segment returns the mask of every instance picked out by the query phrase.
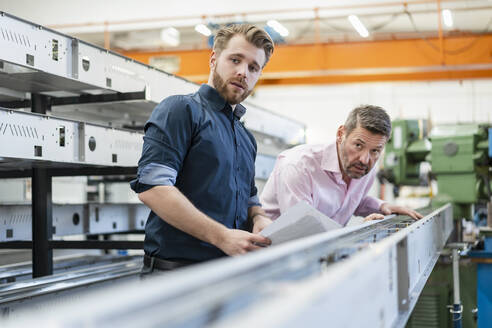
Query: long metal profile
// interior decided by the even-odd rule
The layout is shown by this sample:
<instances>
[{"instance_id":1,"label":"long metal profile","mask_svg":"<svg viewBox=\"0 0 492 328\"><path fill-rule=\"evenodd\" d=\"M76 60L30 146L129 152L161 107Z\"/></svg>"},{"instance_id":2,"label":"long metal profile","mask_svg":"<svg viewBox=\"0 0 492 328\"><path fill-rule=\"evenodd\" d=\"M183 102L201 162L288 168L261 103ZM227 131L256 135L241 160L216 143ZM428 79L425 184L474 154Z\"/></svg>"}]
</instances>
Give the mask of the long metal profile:
<instances>
[{"instance_id":1,"label":"long metal profile","mask_svg":"<svg viewBox=\"0 0 492 328\"><path fill-rule=\"evenodd\" d=\"M66 97L84 94L95 95L117 93L144 92L142 99L124 102L75 105L66 106L72 115L80 110L100 114L106 110L115 113L128 122L143 124L156 104L168 96L195 92L199 86L189 81L104 49L5 13L0 11L0 86L0 101L28 98L27 93L39 93L54 97ZM305 126L301 123L268 111L250 102L244 102L248 110L245 120L246 126L253 130L277 137L287 144L305 143Z\"/></svg>"},{"instance_id":2,"label":"long metal profile","mask_svg":"<svg viewBox=\"0 0 492 328\"><path fill-rule=\"evenodd\" d=\"M134 256L108 255L99 256L101 255L82 255L77 255L61 256L54 258L53 264L54 274L60 274L76 270L92 268L107 264L122 262L136 257ZM0 266L0 286L7 283L20 282L32 279L32 267L30 261L29 262L25 262Z\"/></svg>"},{"instance_id":3,"label":"long metal profile","mask_svg":"<svg viewBox=\"0 0 492 328\"><path fill-rule=\"evenodd\" d=\"M21 166L17 160L23 160L28 163L37 162L43 162L47 164L66 163L92 165L117 166L136 166L141 152L143 141L141 133L52 117L43 115L10 110L0 108L0 166L8 166L13 160L15 169Z\"/></svg>"},{"instance_id":4,"label":"long metal profile","mask_svg":"<svg viewBox=\"0 0 492 328\"><path fill-rule=\"evenodd\" d=\"M95 234L103 234L133 231L143 231L150 211L145 205L141 204L63 204L65 205L54 204L52 208L52 222L53 236L58 237L72 235ZM32 240L32 211L30 205L2 205L0 208L0 242L16 241L21 240Z\"/></svg>"},{"instance_id":5,"label":"long metal profile","mask_svg":"<svg viewBox=\"0 0 492 328\"><path fill-rule=\"evenodd\" d=\"M17 312L36 306L41 307L39 303L45 301L53 300L55 295L73 298L77 297L74 292L82 293L86 289L92 285L106 283L110 281L118 281L122 279L130 279L135 280L140 270L142 261L142 257L133 257L125 260L111 263L107 263L87 268L80 268L77 270L31 280L0 285L0 312L3 317L12 316L14 320Z\"/></svg>"},{"instance_id":6,"label":"long metal profile","mask_svg":"<svg viewBox=\"0 0 492 328\"><path fill-rule=\"evenodd\" d=\"M47 323L58 326L92 327L111 326L134 327L206 327L315 327L322 326L345 327L400 327L404 326L433 267L452 229L452 209L449 204L437 209L424 210L425 217L417 222L405 217L389 217L384 220L324 233L235 258L227 258L179 270L136 283L111 289L99 290L71 304L67 304L56 308L56 316L38 312L29 313L15 321L5 323L6 328L32 324Z\"/></svg>"},{"instance_id":7,"label":"long metal profile","mask_svg":"<svg viewBox=\"0 0 492 328\"><path fill-rule=\"evenodd\" d=\"M231 317L227 320L213 325L215 327L227 327L235 321L235 327L247 327L256 321L261 323L260 327L316 327L322 325L337 327L404 327L452 229L452 209L449 204L445 207L433 212L417 223L392 235L364 251L343 262L337 263L324 274L296 285L284 289L273 298L259 302L245 312Z\"/></svg>"}]
</instances>

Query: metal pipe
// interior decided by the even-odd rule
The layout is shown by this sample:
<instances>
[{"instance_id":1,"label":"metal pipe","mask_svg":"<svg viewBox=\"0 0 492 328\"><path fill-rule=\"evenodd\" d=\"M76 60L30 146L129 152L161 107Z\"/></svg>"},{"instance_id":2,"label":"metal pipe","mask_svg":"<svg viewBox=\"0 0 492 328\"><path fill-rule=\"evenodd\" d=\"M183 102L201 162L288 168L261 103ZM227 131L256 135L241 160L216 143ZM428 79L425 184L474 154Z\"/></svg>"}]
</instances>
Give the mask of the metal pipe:
<instances>
[{"instance_id":1,"label":"metal pipe","mask_svg":"<svg viewBox=\"0 0 492 328\"><path fill-rule=\"evenodd\" d=\"M442 26L442 21L441 4L441 0L437 0L438 21L438 31L439 39L440 59L440 63L441 65L445 65L444 51L444 42Z\"/></svg>"},{"instance_id":2,"label":"metal pipe","mask_svg":"<svg viewBox=\"0 0 492 328\"><path fill-rule=\"evenodd\" d=\"M109 25L108 21L105 21L104 24L104 45L105 49L110 50L110 38Z\"/></svg>"},{"instance_id":3,"label":"metal pipe","mask_svg":"<svg viewBox=\"0 0 492 328\"><path fill-rule=\"evenodd\" d=\"M319 8L315 8L314 10L315 16L315 43L318 44L321 42L320 33L320 21L319 12Z\"/></svg>"},{"instance_id":4,"label":"metal pipe","mask_svg":"<svg viewBox=\"0 0 492 328\"><path fill-rule=\"evenodd\" d=\"M453 280L453 292L454 300L452 308L450 311L453 315L453 328L462 328L462 314L463 308L461 304L460 297L459 262L460 254L459 256L459 251L457 248L453 248L452 253L452 258Z\"/></svg>"}]
</instances>

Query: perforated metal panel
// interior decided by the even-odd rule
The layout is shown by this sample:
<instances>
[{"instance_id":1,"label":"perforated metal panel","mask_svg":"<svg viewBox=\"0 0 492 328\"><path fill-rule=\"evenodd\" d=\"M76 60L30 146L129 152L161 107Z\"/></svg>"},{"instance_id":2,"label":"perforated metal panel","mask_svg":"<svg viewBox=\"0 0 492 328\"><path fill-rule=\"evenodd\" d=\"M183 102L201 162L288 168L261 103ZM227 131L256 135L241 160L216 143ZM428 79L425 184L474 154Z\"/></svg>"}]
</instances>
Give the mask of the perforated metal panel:
<instances>
[{"instance_id":1,"label":"perforated metal panel","mask_svg":"<svg viewBox=\"0 0 492 328\"><path fill-rule=\"evenodd\" d=\"M58 237L72 235L111 233L129 231L144 230L148 215L150 210L145 206L141 204L97 204L72 205L53 205L53 225L54 235ZM27 240L32 240L32 210L30 205L2 205L0 208L0 242L8 241Z\"/></svg>"},{"instance_id":2,"label":"perforated metal panel","mask_svg":"<svg viewBox=\"0 0 492 328\"><path fill-rule=\"evenodd\" d=\"M78 122L18 111L0 109L0 158L0 166L11 166L14 161L40 161L60 163L70 163L112 166L136 166L141 153L143 143L142 134L134 131L128 131Z\"/></svg>"}]
</instances>

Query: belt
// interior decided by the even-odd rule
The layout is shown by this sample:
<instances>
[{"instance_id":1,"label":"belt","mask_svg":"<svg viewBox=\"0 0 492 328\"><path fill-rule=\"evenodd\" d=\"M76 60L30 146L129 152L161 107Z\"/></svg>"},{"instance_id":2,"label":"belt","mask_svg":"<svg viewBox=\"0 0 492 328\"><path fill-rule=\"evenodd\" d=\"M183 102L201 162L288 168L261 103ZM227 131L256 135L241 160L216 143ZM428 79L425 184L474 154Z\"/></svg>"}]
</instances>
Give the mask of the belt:
<instances>
[{"instance_id":1,"label":"belt","mask_svg":"<svg viewBox=\"0 0 492 328\"><path fill-rule=\"evenodd\" d=\"M181 259L177 260L166 260L155 257L147 256L149 255L144 255L144 266L151 271L155 269L165 271L167 271L194 264L197 263L193 261Z\"/></svg>"}]
</instances>

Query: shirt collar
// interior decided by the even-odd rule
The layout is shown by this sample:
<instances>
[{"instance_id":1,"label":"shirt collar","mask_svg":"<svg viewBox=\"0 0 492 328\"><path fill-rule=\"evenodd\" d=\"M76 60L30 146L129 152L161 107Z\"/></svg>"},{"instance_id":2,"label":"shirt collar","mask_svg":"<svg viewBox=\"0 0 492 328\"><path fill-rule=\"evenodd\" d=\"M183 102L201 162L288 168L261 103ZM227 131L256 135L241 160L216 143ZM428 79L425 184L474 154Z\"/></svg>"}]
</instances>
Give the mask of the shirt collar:
<instances>
[{"instance_id":1,"label":"shirt collar","mask_svg":"<svg viewBox=\"0 0 492 328\"><path fill-rule=\"evenodd\" d=\"M230 105L226 103L226 101L219 93L216 89L211 86L207 84L202 84L198 91L200 95L207 99L213 109L217 111L221 111L225 109L231 111ZM245 114L246 108L240 104L236 104L233 114L239 119Z\"/></svg>"},{"instance_id":2,"label":"shirt collar","mask_svg":"<svg viewBox=\"0 0 492 328\"><path fill-rule=\"evenodd\" d=\"M334 143L328 144L323 153L322 158L321 168L326 171L330 172L339 173L341 174L338 157L338 151L337 147L336 142L332 142Z\"/></svg>"}]
</instances>

